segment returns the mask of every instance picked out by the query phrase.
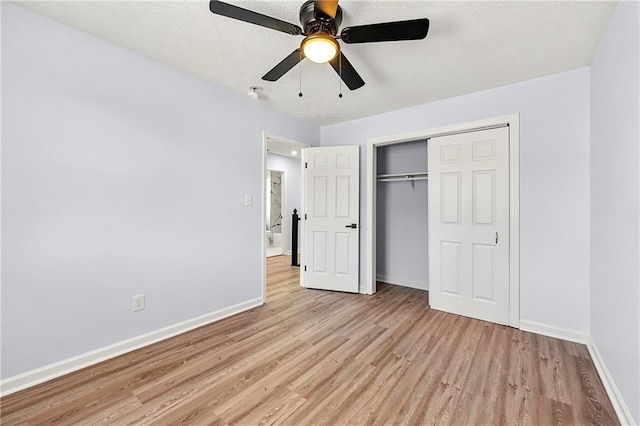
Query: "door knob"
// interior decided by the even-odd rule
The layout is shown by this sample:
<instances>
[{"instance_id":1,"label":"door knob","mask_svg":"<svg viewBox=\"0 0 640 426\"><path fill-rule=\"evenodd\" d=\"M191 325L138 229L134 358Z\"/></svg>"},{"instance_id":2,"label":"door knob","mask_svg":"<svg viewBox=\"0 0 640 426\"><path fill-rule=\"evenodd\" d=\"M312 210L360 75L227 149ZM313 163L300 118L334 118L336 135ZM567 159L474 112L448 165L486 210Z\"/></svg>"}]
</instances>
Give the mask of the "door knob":
<instances>
[{"instance_id":1,"label":"door knob","mask_svg":"<svg viewBox=\"0 0 640 426\"><path fill-rule=\"evenodd\" d=\"M356 229L357 228L357 224L353 223L355 224L347 225L344 227L349 228Z\"/></svg>"}]
</instances>

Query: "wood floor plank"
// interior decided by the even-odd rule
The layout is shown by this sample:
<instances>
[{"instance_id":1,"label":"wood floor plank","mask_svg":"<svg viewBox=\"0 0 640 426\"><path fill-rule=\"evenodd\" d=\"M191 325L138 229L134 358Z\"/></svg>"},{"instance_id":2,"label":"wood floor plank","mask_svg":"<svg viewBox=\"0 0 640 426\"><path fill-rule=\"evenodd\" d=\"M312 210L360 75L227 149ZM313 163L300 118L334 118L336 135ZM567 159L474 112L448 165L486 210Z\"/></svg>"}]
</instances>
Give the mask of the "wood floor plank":
<instances>
[{"instance_id":1,"label":"wood floor plank","mask_svg":"<svg viewBox=\"0 0 640 426\"><path fill-rule=\"evenodd\" d=\"M85 410L79 411L79 416L75 419L67 418L63 423L92 424L90 425L99 424L107 425L115 423L116 419L121 419L126 415L137 411L141 409L142 405L138 399L133 395L131 395L127 398L110 401L110 403L103 406L98 410L92 412ZM29 422L40 423L34 417ZM48 419L47 423L52 423L54 422Z\"/></svg>"},{"instance_id":2,"label":"wood floor plank","mask_svg":"<svg viewBox=\"0 0 640 426\"><path fill-rule=\"evenodd\" d=\"M203 424L226 425L280 424L289 425L333 424L474 425L577 425L590 424L615 425L619 423L585 346L430 309L426 291L379 283L377 294L370 296L305 289L298 286L299 268L290 266L290 257L280 256L267 259L267 304L141 349L0 399L0 422L4 425L31 424Z\"/></svg>"},{"instance_id":3,"label":"wood floor plank","mask_svg":"<svg viewBox=\"0 0 640 426\"><path fill-rule=\"evenodd\" d=\"M270 375L263 375L260 380L253 381L245 388L249 393L254 389L268 389L283 386L290 384L294 377L318 364L321 360L325 359L327 354L336 348L345 343L346 339L337 335L334 339L326 342L320 347L306 347L307 351L302 351L297 354L298 356L292 359L292 364L299 367L295 369L280 360L273 360L272 365L280 368L275 368ZM226 413L233 410L237 405L246 399L246 392L236 392L227 398L220 398L218 405L217 411Z\"/></svg>"},{"instance_id":4,"label":"wood floor plank","mask_svg":"<svg viewBox=\"0 0 640 426\"><path fill-rule=\"evenodd\" d=\"M368 376L367 380L363 382L363 386L357 389L344 399L339 406L336 407L333 415L328 422L334 424L365 424L369 416L368 410L372 408L370 401L380 396L380 390L383 386L387 382L395 379L406 365L407 361L389 352L376 367L375 373Z\"/></svg>"}]
</instances>

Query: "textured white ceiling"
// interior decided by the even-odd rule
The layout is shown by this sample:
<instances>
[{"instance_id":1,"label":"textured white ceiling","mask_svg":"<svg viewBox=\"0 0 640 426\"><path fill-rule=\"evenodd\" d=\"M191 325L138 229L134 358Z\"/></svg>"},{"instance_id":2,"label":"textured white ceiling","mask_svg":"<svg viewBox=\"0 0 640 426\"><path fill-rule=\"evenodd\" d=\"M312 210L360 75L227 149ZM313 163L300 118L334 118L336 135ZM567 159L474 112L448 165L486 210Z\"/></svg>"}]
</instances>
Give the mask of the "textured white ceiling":
<instances>
[{"instance_id":1,"label":"textured white ceiling","mask_svg":"<svg viewBox=\"0 0 640 426\"><path fill-rule=\"evenodd\" d=\"M212 14L206 1L155 1L122 1L20 2L23 6L200 78L245 95L251 85L263 86L260 101L286 113L324 125L348 120L490 88L588 65L616 4L612 1L569 2L565 1L526 2L522 1L374 1L340 0L344 15L342 27L425 17L430 18L430 29L426 40L382 43L342 45L343 51L365 81L365 87L352 92L343 86L344 97L339 99L339 77L328 64L315 64L305 60L302 65L302 89L304 96L299 98L300 71L297 66L277 82L262 81L260 77L300 45L301 38ZM228 0L227 2L299 25L298 12L303 1L254 1Z\"/></svg>"},{"instance_id":2,"label":"textured white ceiling","mask_svg":"<svg viewBox=\"0 0 640 426\"><path fill-rule=\"evenodd\" d=\"M267 138L267 152L271 154L279 155L297 159L300 159L301 155L301 147L296 146L290 144L285 141L280 140L272 138Z\"/></svg>"}]
</instances>

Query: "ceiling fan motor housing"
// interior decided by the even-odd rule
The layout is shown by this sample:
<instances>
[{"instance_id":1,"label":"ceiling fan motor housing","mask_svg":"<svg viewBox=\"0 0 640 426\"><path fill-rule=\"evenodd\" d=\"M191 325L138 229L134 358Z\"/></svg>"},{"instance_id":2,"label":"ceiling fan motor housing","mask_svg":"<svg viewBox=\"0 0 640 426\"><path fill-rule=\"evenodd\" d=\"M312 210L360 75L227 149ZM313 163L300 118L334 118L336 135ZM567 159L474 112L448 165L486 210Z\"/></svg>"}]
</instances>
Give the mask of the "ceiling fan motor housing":
<instances>
[{"instance_id":1,"label":"ceiling fan motor housing","mask_svg":"<svg viewBox=\"0 0 640 426\"><path fill-rule=\"evenodd\" d=\"M327 15L320 11L315 11L314 0L308 0L300 7L300 21L306 35L314 34L321 31L329 34L332 36L336 36L339 27L342 22L342 11L340 6L337 7L336 14L334 18Z\"/></svg>"}]
</instances>

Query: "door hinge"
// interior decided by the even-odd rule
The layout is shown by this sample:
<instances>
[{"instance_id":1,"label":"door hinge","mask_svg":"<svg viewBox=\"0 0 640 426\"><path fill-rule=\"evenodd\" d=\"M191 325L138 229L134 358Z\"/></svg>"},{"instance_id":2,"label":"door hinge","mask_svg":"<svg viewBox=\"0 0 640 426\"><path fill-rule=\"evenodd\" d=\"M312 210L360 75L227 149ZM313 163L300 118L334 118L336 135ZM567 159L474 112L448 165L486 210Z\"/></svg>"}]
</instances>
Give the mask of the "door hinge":
<instances>
[{"instance_id":1,"label":"door hinge","mask_svg":"<svg viewBox=\"0 0 640 426\"><path fill-rule=\"evenodd\" d=\"M304 219L307 220L307 215L305 212Z\"/></svg>"},{"instance_id":2,"label":"door hinge","mask_svg":"<svg viewBox=\"0 0 640 426\"><path fill-rule=\"evenodd\" d=\"M305 264L304 269L305 273L307 271L307 267Z\"/></svg>"},{"instance_id":3,"label":"door hinge","mask_svg":"<svg viewBox=\"0 0 640 426\"><path fill-rule=\"evenodd\" d=\"M305 163L305 169L309 168L308 167L308 163L306 161Z\"/></svg>"}]
</instances>

